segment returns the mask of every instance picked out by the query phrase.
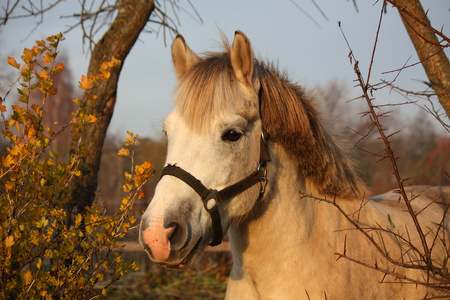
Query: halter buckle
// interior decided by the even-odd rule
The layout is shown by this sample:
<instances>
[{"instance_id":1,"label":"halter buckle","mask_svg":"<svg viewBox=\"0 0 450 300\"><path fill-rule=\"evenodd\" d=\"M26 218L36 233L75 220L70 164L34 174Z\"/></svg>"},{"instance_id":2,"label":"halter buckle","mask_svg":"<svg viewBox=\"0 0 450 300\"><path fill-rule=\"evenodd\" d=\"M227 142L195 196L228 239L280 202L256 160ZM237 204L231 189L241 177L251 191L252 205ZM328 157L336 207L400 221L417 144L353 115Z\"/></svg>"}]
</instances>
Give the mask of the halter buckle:
<instances>
[{"instance_id":1,"label":"halter buckle","mask_svg":"<svg viewBox=\"0 0 450 300\"><path fill-rule=\"evenodd\" d=\"M215 246L220 244L222 240L223 236L221 221L219 210L219 205L222 201L220 194L217 190L209 189L209 193L203 200L204 207L210 215L211 218L213 231L212 232L212 240L210 244L211 246Z\"/></svg>"},{"instance_id":2,"label":"halter buckle","mask_svg":"<svg viewBox=\"0 0 450 300\"><path fill-rule=\"evenodd\" d=\"M222 202L218 191L213 189L209 189L209 194L205 197L203 201L204 205L204 208L210 213L217 211L220 203Z\"/></svg>"},{"instance_id":3,"label":"halter buckle","mask_svg":"<svg viewBox=\"0 0 450 300\"><path fill-rule=\"evenodd\" d=\"M267 173L268 173L267 169L268 167L266 162L262 162L258 165L257 170L260 181L261 186L260 195L264 194L267 184Z\"/></svg>"}]
</instances>

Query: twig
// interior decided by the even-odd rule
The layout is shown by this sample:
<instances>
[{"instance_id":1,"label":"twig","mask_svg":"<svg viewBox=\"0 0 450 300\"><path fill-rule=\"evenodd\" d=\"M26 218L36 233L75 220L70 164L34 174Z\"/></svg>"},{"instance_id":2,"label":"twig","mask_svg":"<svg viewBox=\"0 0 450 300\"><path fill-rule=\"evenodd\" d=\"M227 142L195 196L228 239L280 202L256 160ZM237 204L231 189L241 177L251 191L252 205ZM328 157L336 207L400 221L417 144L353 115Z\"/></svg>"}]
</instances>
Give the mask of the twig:
<instances>
[{"instance_id":1,"label":"twig","mask_svg":"<svg viewBox=\"0 0 450 300\"><path fill-rule=\"evenodd\" d=\"M398 185L398 192L401 196L415 227L420 240L422 250L420 250L412 244L408 229L406 227L407 238L395 233L392 230L380 228L363 228L354 220L337 204L335 200L319 199L309 195L305 196L329 203L335 206L338 210L352 225L357 230L362 233L384 258L395 267L418 269L425 271L424 275L426 276L423 281L418 280L406 277L400 274L396 271L382 270L378 267L376 261L374 266L347 256L345 252L341 254L337 253L340 256L360 264L411 282L411 283L448 289L450 289L450 278L445 262L442 266L436 266L431 257L431 252L438 239L445 241L445 233L443 238L439 237L439 231L446 229L442 220L436 233L433 243L430 248L427 243L426 236L417 219L418 214L412 209L411 202L414 198L410 199L406 193L404 185L406 179L403 179L397 165L397 157L391 147L390 142L390 138L402 130L386 135L379 119L387 113L378 111L383 107L392 105L374 105L372 95L373 90L379 89L370 84L370 80L378 38L382 20L382 16L380 16L366 82L359 67L359 62L356 58L350 45L342 29L341 30L343 37L349 48L349 57L357 77L357 82L362 91L361 98L365 100L369 110L362 115L369 116L371 122L368 133L364 134L360 134L362 138L355 146L357 149L360 141L366 137L376 128L380 137L384 144L385 155L376 155L384 159L389 159L395 177ZM382 232L386 232L395 239L400 249L400 261L392 258L381 234ZM446 280L442 283L435 284L429 282L430 274L437 275ZM375 230L379 234L380 242L377 242L369 233ZM395 79L388 84L384 86L392 85ZM407 247L406 251L402 248L402 244ZM444 212L444 219L448 208ZM409 262L404 261L407 256ZM340 22L338 27L342 28ZM372 151L366 151L368 154ZM406 67L404 66L399 72Z\"/></svg>"}]
</instances>

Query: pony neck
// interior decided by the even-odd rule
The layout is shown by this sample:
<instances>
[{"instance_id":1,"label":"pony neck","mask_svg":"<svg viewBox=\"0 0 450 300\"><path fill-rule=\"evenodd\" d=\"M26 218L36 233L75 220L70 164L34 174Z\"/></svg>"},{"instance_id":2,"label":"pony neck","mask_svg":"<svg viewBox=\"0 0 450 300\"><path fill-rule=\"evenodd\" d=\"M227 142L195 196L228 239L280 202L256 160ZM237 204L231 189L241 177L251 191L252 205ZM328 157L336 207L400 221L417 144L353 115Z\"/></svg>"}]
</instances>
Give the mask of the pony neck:
<instances>
[{"instance_id":1,"label":"pony neck","mask_svg":"<svg viewBox=\"0 0 450 300\"><path fill-rule=\"evenodd\" d=\"M337 224L341 222L341 218L338 212L330 205L317 203L317 201L310 198L302 198L302 193L320 197L313 186L304 180L299 173L297 164L291 160L282 147L275 145L269 171L270 178L265 195L255 206L253 210L246 219L230 227L229 234L234 263L229 287L238 282L246 281L251 283L259 294L261 288L273 291L277 290L276 286L285 287L290 278L286 278L281 274L293 274L298 273L305 259L310 259L312 253L316 251L314 242L319 234L322 238L334 230L326 224ZM308 277L307 271L304 275L298 274L293 277L297 280L303 276ZM281 275L274 280L274 274Z\"/></svg>"}]
</instances>

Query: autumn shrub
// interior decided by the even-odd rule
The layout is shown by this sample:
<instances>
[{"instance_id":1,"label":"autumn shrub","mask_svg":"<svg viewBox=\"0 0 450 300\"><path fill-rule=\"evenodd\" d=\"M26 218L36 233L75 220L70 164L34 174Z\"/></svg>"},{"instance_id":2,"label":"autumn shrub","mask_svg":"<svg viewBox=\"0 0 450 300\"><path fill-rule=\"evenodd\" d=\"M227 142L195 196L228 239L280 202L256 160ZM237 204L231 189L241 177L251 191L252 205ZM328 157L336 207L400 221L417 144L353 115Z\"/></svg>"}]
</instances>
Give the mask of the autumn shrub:
<instances>
[{"instance_id":1,"label":"autumn shrub","mask_svg":"<svg viewBox=\"0 0 450 300\"><path fill-rule=\"evenodd\" d=\"M7 147L5 153L0 159L0 299L87 299L106 294L109 287L129 270L138 268L137 263L125 263L115 241L133 227L136 220L130 213L136 198L142 197L141 187L153 173L150 161L135 167L125 174L124 185L125 195L117 215L106 215L101 203L96 203L78 214L68 213L65 206L71 195L71 185L73 178L81 175L80 169L82 162L78 159L83 152L90 150L73 147L69 159L64 162L51 148L52 144L63 130L71 130L74 137L86 124L96 122L96 116L84 113L85 108L96 101L95 95L89 93L91 88L109 76L109 70L118 66L120 62L116 60L103 64L96 76L82 76L78 86L84 90L84 98L72 100L79 106L67 124L56 124L58 129L44 128L43 121L46 117L45 105L57 91L53 85L53 78L64 70L64 65L55 63L58 52L58 46L64 38L59 34L37 42L33 48L24 50L20 64L13 58L8 58L8 63L20 72L16 84L19 95L18 101L12 104L9 112L6 103L9 92L1 100L0 107L3 127L2 136ZM130 132L125 145L119 154L133 158L137 136ZM39 103L29 101L37 94L41 96ZM101 290L95 287L98 281L103 281ZM106 272L109 279L105 284Z\"/></svg>"}]
</instances>

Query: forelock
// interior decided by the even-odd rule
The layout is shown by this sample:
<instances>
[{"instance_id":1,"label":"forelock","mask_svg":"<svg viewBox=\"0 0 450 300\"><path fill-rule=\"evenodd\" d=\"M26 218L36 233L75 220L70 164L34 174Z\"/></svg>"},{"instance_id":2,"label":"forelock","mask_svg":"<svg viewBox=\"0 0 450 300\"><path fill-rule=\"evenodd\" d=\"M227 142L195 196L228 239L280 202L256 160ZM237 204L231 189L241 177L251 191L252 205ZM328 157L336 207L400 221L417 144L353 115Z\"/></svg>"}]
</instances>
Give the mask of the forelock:
<instances>
[{"instance_id":1,"label":"forelock","mask_svg":"<svg viewBox=\"0 0 450 300\"><path fill-rule=\"evenodd\" d=\"M195 129L202 130L207 126L209 120L215 116L228 112L239 105L239 100L237 80L232 69L230 57L228 51L223 53L210 53L190 69L180 81L176 89L176 108L187 121L187 123Z\"/></svg>"}]
</instances>

